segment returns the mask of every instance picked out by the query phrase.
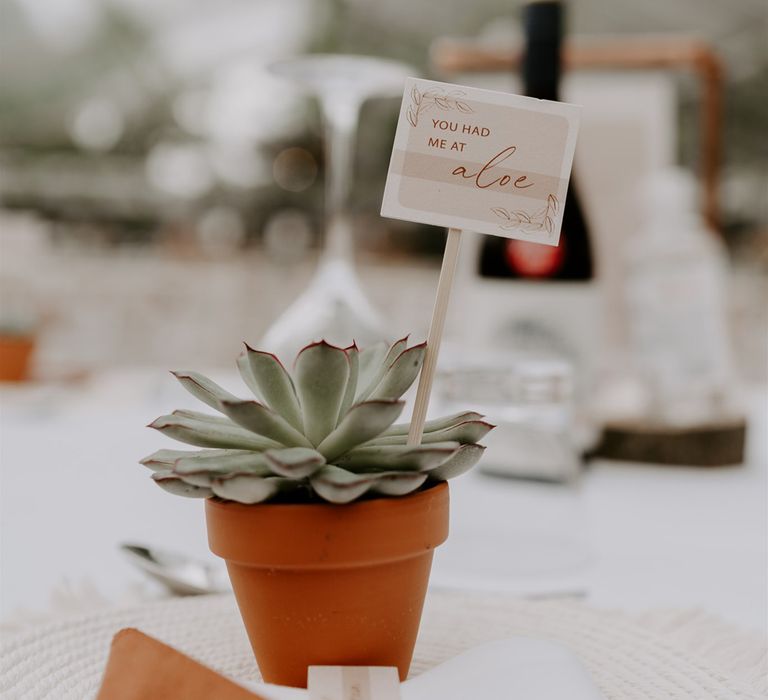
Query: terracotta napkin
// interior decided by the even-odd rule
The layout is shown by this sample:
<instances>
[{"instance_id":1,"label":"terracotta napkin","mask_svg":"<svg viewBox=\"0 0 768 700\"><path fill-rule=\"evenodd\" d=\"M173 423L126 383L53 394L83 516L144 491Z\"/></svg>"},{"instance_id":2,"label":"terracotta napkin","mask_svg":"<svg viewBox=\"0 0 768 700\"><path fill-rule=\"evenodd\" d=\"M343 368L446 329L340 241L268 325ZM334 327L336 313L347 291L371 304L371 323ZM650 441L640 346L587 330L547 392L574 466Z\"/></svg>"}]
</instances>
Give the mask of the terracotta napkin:
<instances>
[{"instance_id":1,"label":"terracotta napkin","mask_svg":"<svg viewBox=\"0 0 768 700\"><path fill-rule=\"evenodd\" d=\"M264 700L262 696L253 693L172 648L137 630L128 628L120 631L113 638L110 653L97 700L172 700L177 698L187 700Z\"/></svg>"}]
</instances>

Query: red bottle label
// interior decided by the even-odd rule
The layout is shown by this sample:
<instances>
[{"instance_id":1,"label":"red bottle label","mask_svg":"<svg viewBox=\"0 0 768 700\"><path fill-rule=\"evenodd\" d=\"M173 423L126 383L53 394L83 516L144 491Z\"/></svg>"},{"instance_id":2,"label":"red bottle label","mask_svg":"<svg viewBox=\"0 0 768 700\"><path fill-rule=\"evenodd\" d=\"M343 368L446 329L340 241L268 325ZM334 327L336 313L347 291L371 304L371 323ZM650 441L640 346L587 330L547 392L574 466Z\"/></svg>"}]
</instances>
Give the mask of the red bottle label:
<instances>
[{"instance_id":1,"label":"red bottle label","mask_svg":"<svg viewBox=\"0 0 768 700\"><path fill-rule=\"evenodd\" d=\"M561 238L560 245L556 247L517 240L508 240L505 249L505 259L508 266L519 275L525 277L550 277L556 275L562 266L565 258L565 252L564 247L565 239Z\"/></svg>"}]
</instances>

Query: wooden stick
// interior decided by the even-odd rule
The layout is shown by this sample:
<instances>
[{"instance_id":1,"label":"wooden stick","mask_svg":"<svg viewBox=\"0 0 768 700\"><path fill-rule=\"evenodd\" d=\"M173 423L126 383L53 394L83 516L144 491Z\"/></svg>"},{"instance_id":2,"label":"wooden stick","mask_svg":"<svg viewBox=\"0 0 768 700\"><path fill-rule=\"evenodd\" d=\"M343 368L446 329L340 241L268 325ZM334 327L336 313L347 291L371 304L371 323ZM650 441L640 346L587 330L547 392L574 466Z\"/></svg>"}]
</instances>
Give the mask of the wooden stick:
<instances>
[{"instance_id":1,"label":"wooden stick","mask_svg":"<svg viewBox=\"0 0 768 700\"><path fill-rule=\"evenodd\" d=\"M448 234L440 273L423 365L420 375L407 443L409 445L419 445L421 442L443 331L461 244L461 230L450 227Z\"/></svg>"}]
</instances>

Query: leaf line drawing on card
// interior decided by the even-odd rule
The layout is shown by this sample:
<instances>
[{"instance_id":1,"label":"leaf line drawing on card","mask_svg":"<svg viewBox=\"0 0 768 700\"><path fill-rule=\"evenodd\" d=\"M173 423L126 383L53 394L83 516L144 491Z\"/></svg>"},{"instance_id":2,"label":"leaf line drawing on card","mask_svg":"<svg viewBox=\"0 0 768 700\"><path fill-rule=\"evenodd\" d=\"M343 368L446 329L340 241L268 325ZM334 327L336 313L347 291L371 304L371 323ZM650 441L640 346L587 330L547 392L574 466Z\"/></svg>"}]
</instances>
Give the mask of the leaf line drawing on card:
<instances>
[{"instance_id":1,"label":"leaf line drawing on card","mask_svg":"<svg viewBox=\"0 0 768 700\"><path fill-rule=\"evenodd\" d=\"M451 90L447 91L441 88L430 88L422 92L414 83L411 92L411 104L407 107L406 115L409 122L414 127L418 126L419 116L434 107L444 111L458 110L466 115L475 112L462 98L466 93L461 90Z\"/></svg>"},{"instance_id":2,"label":"leaf line drawing on card","mask_svg":"<svg viewBox=\"0 0 768 700\"><path fill-rule=\"evenodd\" d=\"M500 228L505 230L518 229L528 233L544 230L551 234L553 233L553 216L557 214L559 207L559 202L555 194L548 194L546 206L533 214L520 210L511 211L501 207L492 207L491 212L504 221L498 224Z\"/></svg>"}]
</instances>

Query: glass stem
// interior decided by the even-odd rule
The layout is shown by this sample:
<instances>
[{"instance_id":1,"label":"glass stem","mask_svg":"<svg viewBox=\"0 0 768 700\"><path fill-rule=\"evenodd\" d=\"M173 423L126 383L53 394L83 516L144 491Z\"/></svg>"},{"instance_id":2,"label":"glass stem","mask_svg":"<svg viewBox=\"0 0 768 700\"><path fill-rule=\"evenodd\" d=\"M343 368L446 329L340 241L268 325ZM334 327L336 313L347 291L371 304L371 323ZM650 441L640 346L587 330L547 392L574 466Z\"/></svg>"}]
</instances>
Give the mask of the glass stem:
<instances>
[{"instance_id":1,"label":"glass stem","mask_svg":"<svg viewBox=\"0 0 768 700\"><path fill-rule=\"evenodd\" d=\"M337 94L330 94L322 102L326 132L325 146L326 152L325 196L326 218L324 250L322 256L325 261L343 261L352 264L353 258L353 242L351 220L348 209L354 166L354 151L359 109L359 102Z\"/></svg>"}]
</instances>

